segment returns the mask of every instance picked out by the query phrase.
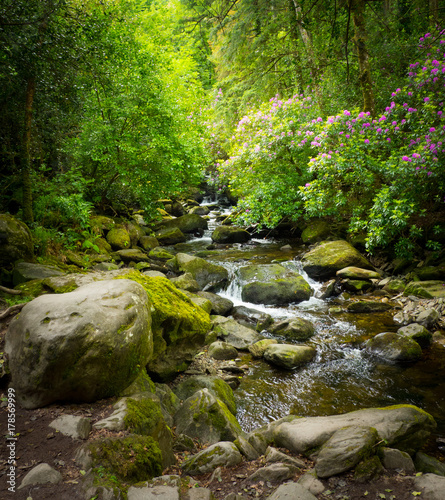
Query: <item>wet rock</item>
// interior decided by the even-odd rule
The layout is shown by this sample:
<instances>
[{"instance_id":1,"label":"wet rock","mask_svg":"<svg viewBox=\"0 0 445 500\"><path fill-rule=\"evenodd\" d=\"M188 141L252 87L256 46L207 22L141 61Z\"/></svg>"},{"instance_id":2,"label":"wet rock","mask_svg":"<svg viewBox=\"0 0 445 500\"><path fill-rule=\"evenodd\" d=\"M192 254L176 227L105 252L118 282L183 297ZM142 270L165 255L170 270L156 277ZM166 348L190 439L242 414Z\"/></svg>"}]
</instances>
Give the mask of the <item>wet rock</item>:
<instances>
[{"instance_id":1,"label":"wet rock","mask_svg":"<svg viewBox=\"0 0 445 500\"><path fill-rule=\"evenodd\" d=\"M212 303L212 307L211 314L217 315L226 316L230 313L233 307L233 302L230 300L213 293L209 292L200 291L196 294L208 300Z\"/></svg>"},{"instance_id":2,"label":"wet rock","mask_svg":"<svg viewBox=\"0 0 445 500\"><path fill-rule=\"evenodd\" d=\"M372 301L368 300L359 301L351 302L347 307L347 312L352 313L366 313L383 312L393 308L393 305L387 302Z\"/></svg>"},{"instance_id":3,"label":"wet rock","mask_svg":"<svg viewBox=\"0 0 445 500\"><path fill-rule=\"evenodd\" d=\"M251 329L239 324L235 320L221 316L215 316L217 317L212 317L214 330L220 339L238 349L248 349L249 346L262 339L263 337Z\"/></svg>"},{"instance_id":4,"label":"wet rock","mask_svg":"<svg viewBox=\"0 0 445 500\"><path fill-rule=\"evenodd\" d=\"M370 281L360 280L347 279L341 281L341 284L344 289L352 293L356 293L363 292L373 289L373 285Z\"/></svg>"},{"instance_id":5,"label":"wet rock","mask_svg":"<svg viewBox=\"0 0 445 500\"><path fill-rule=\"evenodd\" d=\"M221 225L216 227L212 234L212 240L216 243L243 243L248 241L252 237L247 231L243 229L238 227Z\"/></svg>"},{"instance_id":6,"label":"wet rock","mask_svg":"<svg viewBox=\"0 0 445 500\"><path fill-rule=\"evenodd\" d=\"M272 325L268 330L275 335L285 336L284 337L289 340L303 341L308 339L312 337L315 332L315 328L313 324L309 321L304 319L295 317L289 319L283 320Z\"/></svg>"},{"instance_id":7,"label":"wet rock","mask_svg":"<svg viewBox=\"0 0 445 500\"><path fill-rule=\"evenodd\" d=\"M274 365L288 370L292 370L311 361L315 357L316 351L314 348L307 346L283 344L275 344L269 346L264 353L264 359Z\"/></svg>"},{"instance_id":8,"label":"wet rock","mask_svg":"<svg viewBox=\"0 0 445 500\"><path fill-rule=\"evenodd\" d=\"M62 477L61 473L56 470L46 463L41 463L32 469L26 474L21 483L17 490L19 490L25 487L34 485L39 484L43 484L50 483L57 484L62 481Z\"/></svg>"},{"instance_id":9,"label":"wet rock","mask_svg":"<svg viewBox=\"0 0 445 500\"><path fill-rule=\"evenodd\" d=\"M182 253L178 253L170 263L173 268L178 271L191 273L198 284L201 290L214 288L225 283L228 279L228 272L224 267L214 264L208 262L202 258Z\"/></svg>"},{"instance_id":10,"label":"wet rock","mask_svg":"<svg viewBox=\"0 0 445 500\"><path fill-rule=\"evenodd\" d=\"M346 427L336 431L322 446L316 458L315 470L318 477L323 478L329 477L349 470L359 463L363 459L368 457L373 454L373 448L378 439L378 434L376 429L369 427Z\"/></svg>"},{"instance_id":11,"label":"wet rock","mask_svg":"<svg viewBox=\"0 0 445 500\"><path fill-rule=\"evenodd\" d=\"M422 356L422 351L420 345L410 338L398 333L390 332L385 332L379 334L367 341L365 348L367 352L389 361L396 362L413 362L419 360Z\"/></svg>"},{"instance_id":12,"label":"wet rock","mask_svg":"<svg viewBox=\"0 0 445 500\"><path fill-rule=\"evenodd\" d=\"M196 214L200 216L205 216L209 214L210 212L209 208L205 206L194 206L196 207L192 207L189 212L191 214Z\"/></svg>"},{"instance_id":13,"label":"wet rock","mask_svg":"<svg viewBox=\"0 0 445 500\"><path fill-rule=\"evenodd\" d=\"M259 332L265 329L273 323L273 319L269 314L259 311L255 309L248 308L244 306L237 306L232 309L232 317L238 322L244 326L251 328Z\"/></svg>"},{"instance_id":14,"label":"wet rock","mask_svg":"<svg viewBox=\"0 0 445 500\"><path fill-rule=\"evenodd\" d=\"M251 354L253 358L259 358L263 357L264 353L269 346L274 344L278 344L278 342L274 339L263 339L249 346L248 349Z\"/></svg>"},{"instance_id":15,"label":"wet rock","mask_svg":"<svg viewBox=\"0 0 445 500\"><path fill-rule=\"evenodd\" d=\"M304 270L311 278L322 280L328 279L335 276L337 271L352 266L367 269L373 269L372 265L351 245L342 239L337 241L332 241L324 242L303 256L302 261Z\"/></svg>"},{"instance_id":16,"label":"wet rock","mask_svg":"<svg viewBox=\"0 0 445 500\"><path fill-rule=\"evenodd\" d=\"M426 347L431 343L432 337L432 333L428 331L425 327L417 323L412 323L412 324L402 327L397 330L397 333L405 336L414 340L422 347Z\"/></svg>"},{"instance_id":17,"label":"wet rock","mask_svg":"<svg viewBox=\"0 0 445 500\"><path fill-rule=\"evenodd\" d=\"M236 348L229 344L225 342L220 341L216 341L211 344L208 351L209 356L215 359L219 360L223 360L234 359L238 357L238 352Z\"/></svg>"},{"instance_id":18,"label":"wet rock","mask_svg":"<svg viewBox=\"0 0 445 500\"><path fill-rule=\"evenodd\" d=\"M242 461L242 457L236 446L231 442L218 442L186 460L181 466L185 473L190 474L202 474L211 472L220 466L227 467L233 466L238 464Z\"/></svg>"},{"instance_id":19,"label":"wet rock","mask_svg":"<svg viewBox=\"0 0 445 500\"><path fill-rule=\"evenodd\" d=\"M384 290L389 292L393 294L397 294L403 292L405 289L406 285L404 281L399 279L389 279L389 281L388 282L384 284L383 289Z\"/></svg>"},{"instance_id":20,"label":"wet rock","mask_svg":"<svg viewBox=\"0 0 445 500\"><path fill-rule=\"evenodd\" d=\"M184 401L182 406L175 416L176 432L185 434L198 439L204 443L215 443L222 440L234 441L238 436L243 434L240 426L236 419L224 403L213 395L207 388L195 392L193 396Z\"/></svg>"}]
</instances>

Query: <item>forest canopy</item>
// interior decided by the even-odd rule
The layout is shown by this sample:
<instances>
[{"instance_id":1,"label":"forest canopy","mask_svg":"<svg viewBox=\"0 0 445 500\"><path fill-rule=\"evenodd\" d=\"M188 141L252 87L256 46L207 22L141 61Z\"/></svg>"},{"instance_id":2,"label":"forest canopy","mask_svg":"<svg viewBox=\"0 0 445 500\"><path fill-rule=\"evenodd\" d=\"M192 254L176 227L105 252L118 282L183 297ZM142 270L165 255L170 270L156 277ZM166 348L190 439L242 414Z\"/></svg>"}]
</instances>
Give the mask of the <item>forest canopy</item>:
<instances>
[{"instance_id":1,"label":"forest canopy","mask_svg":"<svg viewBox=\"0 0 445 500\"><path fill-rule=\"evenodd\" d=\"M228 190L238 198L237 222L249 226L274 228L283 221L297 222L324 216L364 239L368 250L390 246L401 256L410 256L419 245L437 249L445 232L443 119L444 89L444 1L436 0L171 0L5 0L0 7L0 170L0 210L18 215L43 238L55 238L63 226L75 230L72 239L87 237L91 212L122 214L141 209L148 218L156 217L157 200L184 195L187 187L197 186L208 173L217 189Z\"/></svg>"}]
</instances>

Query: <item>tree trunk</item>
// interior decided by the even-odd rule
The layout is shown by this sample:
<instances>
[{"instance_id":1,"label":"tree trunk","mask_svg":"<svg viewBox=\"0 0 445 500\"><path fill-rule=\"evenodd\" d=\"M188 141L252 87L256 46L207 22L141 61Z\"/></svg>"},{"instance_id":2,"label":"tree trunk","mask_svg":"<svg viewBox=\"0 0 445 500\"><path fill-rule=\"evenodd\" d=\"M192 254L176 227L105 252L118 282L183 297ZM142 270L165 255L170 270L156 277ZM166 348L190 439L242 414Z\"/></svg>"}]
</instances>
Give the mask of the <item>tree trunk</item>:
<instances>
[{"instance_id":1,"label":"tree trunk","mask_svg":"<svg viewBox=\"0 0 445 500\"><path fill-rule=\"evenodd\" d=\"M23 217L25 222L30 223L34 220L33 214L32 199L31 165L31 135L32 117L33 103L35 94L36 84L34 77L29 77L27 84L25 110L24 133L23 145L22 172L23 194Z\"/></svg>"},{"instance_id":2,"label":"tree trunk","mask_svg":"<svg viewBox=\"0 0 445 500\"><path fill-rule=\"evenodd\" d=\"M430 26L434 27L438 22L438 0L429 0L429 22Z\"/></svg>"},{"instance_id":3,"label":"tree trunk","mask_svg":"<svg viewBox=\"0 0 445 500\"><path fill-rule=\"evenodd\" d=\"M363 110L366 112L370 112L373 118L375 114L375 103L374 98L370 64L366 44L367 35L364 17L364 11L365 5L364 0L349 0L349 8L351 10L355 33L353 38L357 51L359 66L359 82L362 90L363 100Z\"/></svg>"}]
</instances>

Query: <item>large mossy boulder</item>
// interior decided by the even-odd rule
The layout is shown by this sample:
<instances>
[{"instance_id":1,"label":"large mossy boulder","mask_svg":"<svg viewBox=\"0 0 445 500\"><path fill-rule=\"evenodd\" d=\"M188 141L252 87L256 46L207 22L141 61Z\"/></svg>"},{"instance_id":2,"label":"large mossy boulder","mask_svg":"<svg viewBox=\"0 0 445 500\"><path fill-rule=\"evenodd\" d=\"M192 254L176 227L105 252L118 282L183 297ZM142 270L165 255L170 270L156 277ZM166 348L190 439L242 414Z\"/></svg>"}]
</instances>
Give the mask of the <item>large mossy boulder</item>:
<instances>
[{"instance_id":1,"label":"large mossy boulder","mask_svg":"<svg viewBox=\"0 0 445 500\"><path fill-rule=\"evenodd\" d=\"M20 259L27 260L32 260L34 251L32 235L29 229L25 224L9 214L0 214L0 267L7 266Z\"/></svg>"},{"instance_id":2,"label":"large mossy boulder","mask_svg":"<svg viewBox=\"0 0 445 500\"><path fill-rule=\"evenodd\" d=\"M334 277L339 270L352 266L367 269L373 269L372 265L351 245L345 240L323 242L315 248L304 255L302 259L303 269L310 277L320 280L325 280Z\"/></svg>"},{"instance_id":3,"label":"large mossy boulder","mask_svg":"<svg viewBox=\"0 0 445 500\"><path fill-rule=\"evenodd\" d=\"M19 403L26 408L37 408L56 401L91 402L118 394L133 381L152 355L153 347L150 311L151 303L143 287L130 280L108 280L83 286L72 292L58 295L42 295L26 305L18 317L13 320L7 332L5 350L8 356L12 381Z\"/></svg>"},{"instance_id":4,"label":"large mossy boulder","mask_svg":"<svg viewBox=\"0 0 445 500\"><path fill-rule=\"evenodd\" d=\"M391 332L385 332L379 334L366 342L366 351L369 353L391 362L413 362L419 360L422 356L422 350L419 344L413 339L402 334Z\"/></svg>"},{"instance_id":5,"label":"large mossy boulder","mask_svg":"<svg viewBox=\"0 0 445 500\"><path fill-rule=\"evenodd\" d=\"M211 324L209 315L200 307L195 304L183 293L176 288L167 278L157 277L153 278L143 275L137 271L133 270L119 277L135 280L145 288L152 305L153 353L147 365L147 370L154 380L163 381L168 381L187 369L197 351L204 345L206 335L210 329Z\"/></svg>"},{"instance_id":6,"label":"large mossy boulder","mask_svg":"<svg viewBox=\"0 0 445 500\"><path fill-rule=\"evenodd\" d=\"M242 228L238 227L221 225L216 227L212 234L212 240L216 243L243 243L248 241L251 237L247 231Z\"/></svg>"},{"instance_id":7,"label":"large mossy boulder","mask_svg":"<svg viewBox=\"0 0 445 500\"><path fill-rule=\"evenodd\" d=\"M267 265L252 265L243 267L239 271L239 275L243 283L245 283L242 287L242 300L248 302L256 304L279 305L301 302L310 298L312 294L312 290L310 286L301 275L278 264L269 264Z\"/></svg>"},{"instance_id":8,"label":"large mossy boulder","mask_svg":"<svg viewBox=\"0 0 445 500\"><path fill-rule=\"evenodd\" d=\"M208 225L207 221L199 215L195 214L186 214L174 219L166 220L162 221L161 226L167 228L177 228L183 233L193 233L201 231L207 229Z\"/></svg>"},{"instance_id":9,"label":"large mossy boulder","mask_svg":"<svg viewBox=\"0 0 445 500\"><path fill-rule=\"evenodd\" d=\"M228 278L228 271L222 266L210 263L201 258L183 253L178 253L169 263L173 268L174 270L191 274L197 282L201 289L213 289L227 282Z\"/></svg>"},{"instance_id":10,"label":"large mossy boulder","mask_svg":"<svg viewBox=\"0 0 445 500\"><path fill-rule=\"evenodd\" d=\"M235 441L239 435L243 435L240 425L234 416L223 402L212 394L208 389L204 388L196 392L184 402L182 406L175 415L176 434L185 434L193 438L197 438L203 443L208 443L212 444L221 441Z\"/></svg>"},{"instance_id":11,"label":"large mossy boulder","mask_svg":"<svg viewBox=\"0 0 445 500\"><path fill-rule=\"evenodd\" d=\"M261 311L243 306L234 306L231 312L232 317L239 323L242 325L260 332L263 330L268 328L273 322L272 316L262 311Z\"/></svg>"},{"instance_id":12,"label":"large mossy boulder","mask_svg":"<svg viewBox=\"0 0 445 500\"><path fill-rule=\"evenodd\" d=\"M115 250L121 250L125 249L130 248L131 244L131 240L130 235L126 228L122 226L116 226L108 232L106 236L106 240L111 246Z\"/></svg>"}]
</instances>

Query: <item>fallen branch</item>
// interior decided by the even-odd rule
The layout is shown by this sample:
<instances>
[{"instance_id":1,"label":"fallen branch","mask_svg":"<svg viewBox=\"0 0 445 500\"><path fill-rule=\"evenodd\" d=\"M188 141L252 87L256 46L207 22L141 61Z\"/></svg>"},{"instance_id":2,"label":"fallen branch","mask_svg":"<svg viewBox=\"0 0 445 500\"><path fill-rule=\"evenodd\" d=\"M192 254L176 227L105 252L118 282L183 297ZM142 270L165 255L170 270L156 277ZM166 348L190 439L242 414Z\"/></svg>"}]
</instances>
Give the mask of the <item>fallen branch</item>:
<instances>
[{"instance_id":1,"label":"fallen branch","mask_svg":"<svg viewBox=\"0 0 445 500\"><path fill-rule=\"evenodd\" d=\"M27 303L20 303L22 304L17 304L8 308L4 312L0 313L0 320L2 320L8 317L9 316L14 314L20 311L26 304Z\"/></svg>"},{"instance_id":2,"label":"fallen branch","mask_svg":"<svg viewBox=\"0 0 445 500\"><path fill-rule=\"evenodd\" d=\"M20 290L16 290L7 288L0 285L0 291L10 294L17 295L19 295L23 292Z\"/></svg>"}]
</instances>

